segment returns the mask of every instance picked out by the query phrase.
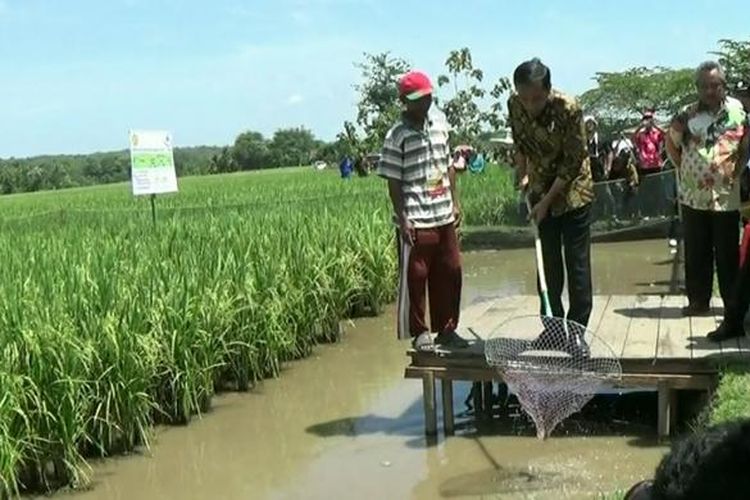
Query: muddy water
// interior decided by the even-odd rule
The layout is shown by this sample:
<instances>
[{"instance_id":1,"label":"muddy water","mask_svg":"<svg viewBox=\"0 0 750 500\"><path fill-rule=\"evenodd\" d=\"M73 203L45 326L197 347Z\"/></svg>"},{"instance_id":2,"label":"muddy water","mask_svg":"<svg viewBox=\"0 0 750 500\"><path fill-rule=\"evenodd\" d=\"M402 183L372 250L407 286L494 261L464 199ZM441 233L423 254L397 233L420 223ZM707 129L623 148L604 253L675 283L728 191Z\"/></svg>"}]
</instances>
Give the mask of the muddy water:
<instances>
[{"instance_id":1,"label":"muddy water","mask_svg":"<svg viewBox=\"0 0 750 500\"><path fill-rule=\"evenodd\" d=\"M665 448L656 446L647 431L630 429L623 435L599 437L563 436L540 442L531 436L484 427L477 431L472 418L458 418L458 436L428 444L423 435L420 382L402 379L407 343L395 341L393 308L389 308L383 316L349 323L343 343L318 348L314 357L288 366L280 379L267 381L248 394L229 394L218 397L211 413L183 428L159 428L150 453L93 463L93 490L69 495L75 500L164 499L333 499L538 498L595 498L598 493L624 488L652 472ZM596 293L632 293L664 290L671 271L665 242L598 245L593 250ZM480 297L534 292L534 255L526 250L465 254L465 303ZM469 388L466 384L457 386L455 406L460 412Z\"/></svg>"}]
</instances>

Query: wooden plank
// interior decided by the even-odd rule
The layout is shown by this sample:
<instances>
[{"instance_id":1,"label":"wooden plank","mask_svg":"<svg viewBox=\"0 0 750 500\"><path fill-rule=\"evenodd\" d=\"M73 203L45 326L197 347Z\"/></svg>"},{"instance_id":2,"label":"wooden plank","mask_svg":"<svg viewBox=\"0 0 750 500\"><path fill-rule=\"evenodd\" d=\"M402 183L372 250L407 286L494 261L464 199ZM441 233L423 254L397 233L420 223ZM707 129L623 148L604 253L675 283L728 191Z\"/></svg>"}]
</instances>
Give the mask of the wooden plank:
<instances>
[{"instance_id":1,"label":"wooden plank","mask_svg":"<svg viewBox=\"0 0 750 500\"><path fill-rule=\"evenodd\" d=\"M628 336L622 351L622 358L630 358L655 359L659 330L659 323L663 298L656 296L642 296L637 299L631 312L633 319L630 325Z\"/></svg>"},{"instance_id":2,"label":"wooden plank","mask_svg":"<svg viewBox=\"0 0 750 500\"><path fill-rule=\"evenodd\" d=\"M706 339L706 335L711 331L715 329L717 325L715 314L706 316L696 317L690 317L691 333L691 338L693 345L693 359L721 356L721 343L712 344ZM712 300L712 309L714 304L714 300Z\"/></svg>"},{"instance_id":3,"label":"wooden plank","mask_svg":"<svg viewBox=\"0 0 750 500\"><path fill-rule=\"evenodd\" d=\"M484 300L471 304L466 307L461 309L460 313L459 322L460 325L470 325L474 323L490 308L495 306L497 302L497 299L491 299L487 300Z\"/></svg>"},{"instance_id":4,"label":"wooden plank","mask_svg":"<svg viewBox=\"0 0 750 500\"><path fill-rule=\"evenodd\" d=\"M442 394L443 426L445 435L449 436L454 434L454 420L453 397L453 381L449 379L443 379L441 382Z\"/></svg>"},{"instance_id":5,"label":"wooden plank","mask_svg":"<svg viewBox=\"0 0 750 500\"><path fill-rule=\"evenodd\" d=\"M674 396L674 389L670 388L665 382L658 382L658 422L657 426L659 438L667 438L670 434L671 428L671 424L674 419L672 414L675 410L673 404L676 400Z\"/></svg>"},{"instance_id":6,"label":"wooden plank","mask_svg":"<svg viewBox=\"0 0 750 500\"><path fill-rule=\"evenodd\" d=\"M532 298L520 295L511 297L499 298L491 302L481 315L477 317L470 323L461 321L462 325L458 332L462 337L474 342L469 348L456 350L439 348L433 355L447 357L457 357L484 358L484 344L483 340L491 336L499 326L509 319L519 314Z\"/></svg>"},{"instance_id":7,"label":"wooden plank","mask_svg":"<svg viewBox=\"0 0 750 500\"><path fill-rule=\"evenodd\" d=\"M422 374L423 388L423 404L424 410L425 432L428 436L435 436L437 433L437 415L436 406L435 381L435 374L431 371L426 371Z\"/></svg>"},{"instance_id":8,"label":"wooden plank","mask_svg":"<svg viewBox=\"0 0 750 500\"><path fill-rule=\"evenodd\" d=\"M692 347L692 343L690 339L690 322L688 318L682 316L681 312L681 308L687 305L687 299L681 295L670 295L664 297L662 304L659 327L659 335L656 356L659 361L669 358L673 358L689 360L693 358Z\"/></svg>"},{"instance_id":9,"label":"wooden plank","mask_svg":"<svg viewBox=\"0 0 750 500\"><path fill-rule=\"evenodd\" d=\"M625 295L613 295L608 298L604 311L598 325L594 328L592 323L592 328L600 341L608 345L616 356L621 357L624 346L632 319L628 313L633 306L635 301L635 296Z\"/></svg>"},{"instance_id":10,"label":"wooden plank","mask_svg":"<svg viewBox=\"0 0 750 500\"><path fill-rule=\"evenodd\" d=\"M667 387L675 389L698 389L707 390L715 385L716 374L631 374L625 373L620 381L611 385L615 387L657 387L659 382L663 382ZM502 379L497 372L489 368L480 369L470 368L453 368L437 367L433 368L421 367L408 367L405 371L405 378L416 379L423 379L426 372L432 372L435 378L466 381L467 380L498 381Z\"/></svg>"},{"instance_id":11,"label":"wooden plank","mask_svg":"<svg viewBox=\"0 0 750 500\"><path fill-rule=\"evenodd\" d=\"M467 324L466 327L472 329L479 337L484 339L488 338L504 323L514 317L522 317L539 314L534 308L534 303L538 309L539 299L535 296L527 296L519 295L498 300L480 317L472 324Z\"/></svg>"},{"instance_id":12,"label":"wooden plank","mask_svg":"<svg viewBox=\"0 0 750 500\"><path fill-rule=\"evenodd\" d=\"M482 398L483 400L483 410L484 414L491 417L493 409L493 381L483 382Z\"/></svg>"}]
</instances>

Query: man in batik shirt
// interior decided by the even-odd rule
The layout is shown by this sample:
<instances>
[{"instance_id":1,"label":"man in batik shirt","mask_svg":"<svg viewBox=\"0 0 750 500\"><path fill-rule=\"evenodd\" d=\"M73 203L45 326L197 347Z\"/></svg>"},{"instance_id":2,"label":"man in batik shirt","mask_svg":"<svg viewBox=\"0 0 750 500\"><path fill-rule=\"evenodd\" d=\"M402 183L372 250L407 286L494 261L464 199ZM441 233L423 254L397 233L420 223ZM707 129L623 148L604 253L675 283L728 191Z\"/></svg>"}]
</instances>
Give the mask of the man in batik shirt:
<instances>
[{"instance_id":1,"label":"man in batik shirt","mask_svg":"<svg viewBox=\"0 0 750 500\"><path fill-rule=\"evenodd\" d=\"M739 258L739 221L740 187L739 176L747 156L746 113L738 100L727 96L725 74L716 62L707 62L700 65L696 72L696 84L700 101L687 107L672 122L667 139L667 150L674 164L679 169L681 202L683 207L686 288L689 305L682 310L685 316L712 315L710 304L713 288L714 262L717 269L720 293L726 307L728 303L738 270Z\"/></svg>"},{"instance_id":2,"label":"man in batik shirt","mask_svg":"<svg viewBox=\"0 0 750 500\"><path fill-rule=\"evenodd\" d=\"M553 316L566 319L562 299L566 270L570 308L566 318L586 327L592 308L592 289L590 255L590 214L593 197L593 184L587 148L587 139L581 107L576 101L552 88L550 69L537 59L523 62L514 72L515 93L508 101L509 118L516 151L515 162L523 183L527 188L533 206L529 216L538 224L543 250L544 268L547 278L550 303Z\"/></svg>"}]
</instances>

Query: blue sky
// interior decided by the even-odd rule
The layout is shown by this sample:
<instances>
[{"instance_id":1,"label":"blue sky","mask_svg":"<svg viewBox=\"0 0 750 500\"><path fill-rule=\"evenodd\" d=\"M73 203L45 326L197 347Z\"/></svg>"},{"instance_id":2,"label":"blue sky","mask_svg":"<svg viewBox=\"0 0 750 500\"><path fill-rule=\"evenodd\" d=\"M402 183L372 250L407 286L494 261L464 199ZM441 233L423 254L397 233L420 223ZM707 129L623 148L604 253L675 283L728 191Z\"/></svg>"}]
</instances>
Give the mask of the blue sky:
<instances>
[{"instance_id":1,"label":"blue sky","mask_svg":"<svg viewBox=\"0 0 750 500\"><path fill-rule=\"evenodd\" d=\"M748 38L750 31L747 0L716 2L710 0L546 1L473 0L434 2L407 0L281 0L271 1L191 0L0 0L0 157L86 152L126 148L129 128L165 128L173 131L177 145L229 144L241 130L253 129L270 136L279 127L306 125L321 139L332 140L345 119L354 118L356 95L352 87L360 75L353 64L363 53L389 50L431 74L437 76L450 49L470 47L475 61L491 79L510 74L517 63L536 54L552 67L554 85L575 94L591 87L591 78L597 70L617 70L637 65L693 66L707 58L719 38Z\"/></svg>"}]
</instances>

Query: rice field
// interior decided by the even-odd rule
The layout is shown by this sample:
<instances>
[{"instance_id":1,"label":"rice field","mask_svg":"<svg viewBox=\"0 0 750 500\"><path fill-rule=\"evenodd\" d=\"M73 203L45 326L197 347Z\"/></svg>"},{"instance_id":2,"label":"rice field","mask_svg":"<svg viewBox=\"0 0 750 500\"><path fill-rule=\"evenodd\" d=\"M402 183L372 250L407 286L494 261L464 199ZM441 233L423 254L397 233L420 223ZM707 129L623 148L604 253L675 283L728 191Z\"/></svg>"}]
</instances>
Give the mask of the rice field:
<instances>
[{"instance_id":1,"label":"rice field","mask_svg":"<svg viewBox=\"0 0 750 500\"><path fill-rule=\"evenodd\" d=\"M149 200L132 198L128 184L0 197L0 498L27 490L51 490L65 485L84 486L88 482L86 457L108 456L148 445L151 428L157 423L182 424L210 408L212 395L218 390L246 390L262 378L277 376L284 362L308 355L317 343L338 340L340 319L376 313L395 296L396 258L389 204L383 180L373 177L343 181L332 172L289 170L181 179L179 194L162 196L157 201L157 224L152 226ZM508 175L494 166L483 176L464 176L461 181L466 219L469 224L502 224L504 204L510 193Z\"/></svg>"}]
</instances>

